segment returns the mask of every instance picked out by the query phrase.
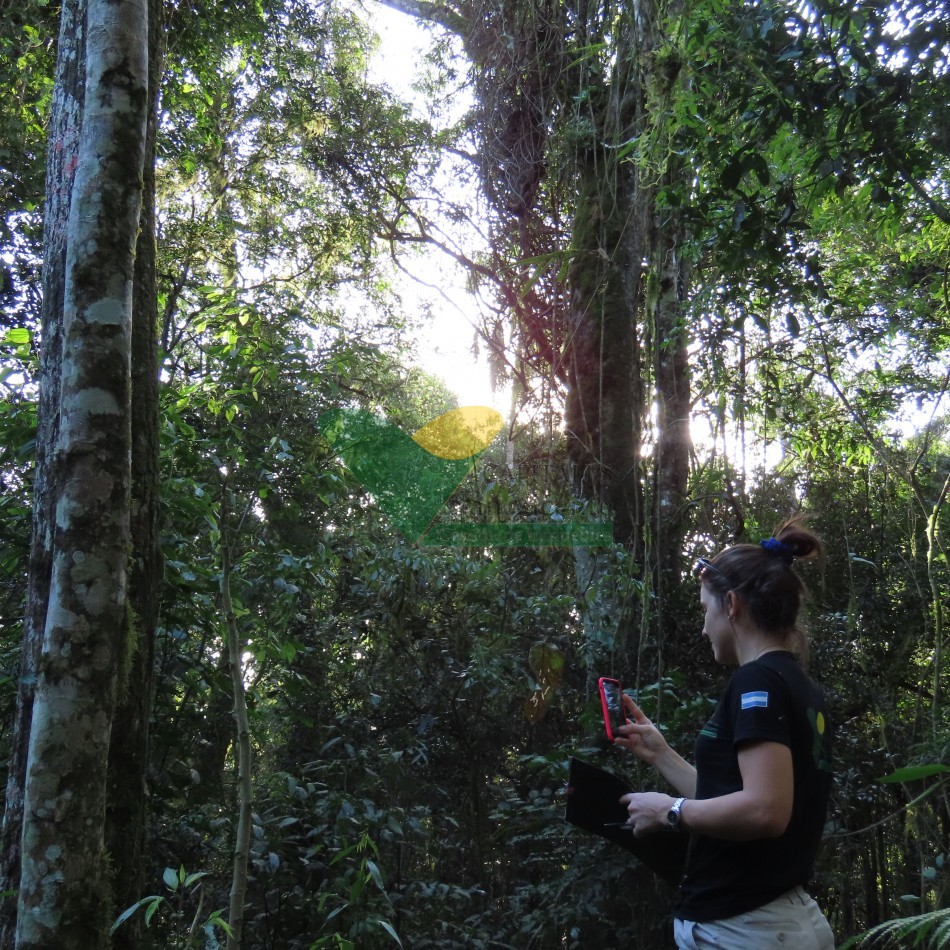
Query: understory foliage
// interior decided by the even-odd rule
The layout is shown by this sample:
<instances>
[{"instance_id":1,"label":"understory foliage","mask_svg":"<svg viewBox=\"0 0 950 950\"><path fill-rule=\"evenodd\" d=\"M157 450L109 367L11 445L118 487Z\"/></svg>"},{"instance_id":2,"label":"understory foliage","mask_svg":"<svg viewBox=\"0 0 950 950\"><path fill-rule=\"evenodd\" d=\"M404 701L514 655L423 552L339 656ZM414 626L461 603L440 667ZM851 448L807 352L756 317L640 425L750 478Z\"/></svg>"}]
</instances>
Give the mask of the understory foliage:
<instances>
[{"instance_id":1,"label":"understory foliage","mask_svg":"<svg viewBox=\"0 0 950 950\"><path fill-rule=\"evenodd\" d=\"M650 83L620 87L630 5L528 3L446 5L433 28L428 95L434 99L471 66L475 106L453 126L428 121L366 73L373 36L359 10L342 5L270 0L258 5L168 4L157 172L163 581L149 759L146 891L116 928L139 928L140 947L213 947L224 942L238 811L234 686L220 581L227 570L251 742L252 815L243 945L257 949L667 947L674 894L624 854L563 822L568 759L574 754L650 788L660 781L604 741L595 679L615 674L686 757L728 675L707 655L691 562L729 543L765 538L789 512L805 510L829 547L825 562L807 569L812 673L827 690L836 729L836 777L826 839L812 885L840 940L868 946L948 944L950 731L947 360L950 337L947 70L950 12L943 3L795 4L700 1L651 5ZM410 343L420 317L396 290L393 265L413 268L412 247L425 243L452 250L486 304L480 329L498 379L512 384L514 409L503 434L480 458L436 521L509 525L610 521L604 498L583 494L563 426L572 298L603 298L614 251L602 215L623 201L632 174L650 194L651 251L684 260L673 322L659 320L665 277L651 257L633 318L640 338L637 478L643 506L638 541L589 551L560 547L452 547L407 543L325 440L318 420L329 409L366 408L411 433L456 404L446 383L414 368ZM28 3L0 26L0 193L4 198L0 245L0 751L6 756L15 697L30 530L43 134L53 56L46 5ZM686 484L674 511L660 503L662 358L682 349L693 433ZM438 168L457 161L482 182L486 208L434 188ZM621 134L607 122L620 91L641 97L629 113L643 122ZM484 225L492 249L460 251L444 236Z\"/></svg>"}]
</instances>

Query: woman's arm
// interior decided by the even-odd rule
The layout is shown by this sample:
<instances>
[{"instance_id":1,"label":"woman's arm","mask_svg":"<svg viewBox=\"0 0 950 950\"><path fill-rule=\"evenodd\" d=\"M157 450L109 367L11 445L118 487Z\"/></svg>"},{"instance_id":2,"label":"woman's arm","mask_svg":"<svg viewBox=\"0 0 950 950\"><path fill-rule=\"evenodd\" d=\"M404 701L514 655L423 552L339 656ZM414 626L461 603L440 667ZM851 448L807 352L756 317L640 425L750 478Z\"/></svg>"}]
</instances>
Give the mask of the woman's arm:
<instances>
[{"instance_id":1,"label":"woman's arm","mask_svg":"<svg viewBox=\"0 0 950 950\"><path fill-rule=\"evenodd\" d=\"M664 736L628 695L623 694L624 707L631 722L618 728L615 743L632 752L648 764L656 768L665 779L683 796L690 798L694 796L696 791L696 770L668 745Z\"/></svg>"},{"instance_id":2,"label":"woman's arm","mask_svg":"<svg viewBox=\"0 0 950 950\"><path fill-rule=\"evenodd\" d=\"M742 790L716 798L700 800L688 799L681 808L681 827L707 836L736 841L778 837L786 830L791 817L793 800L793 772L791 750L779 742L757 741L743 745L738 752L738 761L743 783ZM672 797L658 793L631 793L620 799L627 805L631 823L637 836L667 827L667 815L673 802Z\"/></svg>"}]
</instances>

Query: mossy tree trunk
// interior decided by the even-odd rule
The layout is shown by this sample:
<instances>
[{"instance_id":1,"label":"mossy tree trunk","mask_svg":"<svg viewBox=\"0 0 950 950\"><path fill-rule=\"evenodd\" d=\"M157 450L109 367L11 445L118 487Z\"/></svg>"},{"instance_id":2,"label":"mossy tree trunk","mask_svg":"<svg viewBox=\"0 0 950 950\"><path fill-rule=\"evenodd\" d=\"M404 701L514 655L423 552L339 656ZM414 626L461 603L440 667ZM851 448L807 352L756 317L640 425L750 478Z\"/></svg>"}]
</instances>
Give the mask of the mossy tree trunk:
<instances>
[{"instance_id":1,"label":"mossy tree trunk","mask_svg":"<svg viewBox=\"0 0 950 950\"><path fill-rule=\"evenodd\" d=\"M162 567L158 528L159 434L158 326L156 266L155 177L154 163L157 126L157 105L163 58L163 12L161 0L149 0L149 93L141 220L135 256L131 341L131 562L129 570L129 630L109 753L106 843L113 872L113 895L116 908L121 911L143 896L146 835L147 772L154 675L155 632L158 621ZM142 915L137 915L113 935L113 950L133 950L141 944Z\"/></svg>"},{"instance_id":2,"label":"mossy tree trunk","mask_svg":"<svg viewBox=\"0 0 950 950\"><path fill-rule=\"evenodd\" d=\"M642 117L642 93L631 51L636 48L635 26L625 20L617 24L617 40L623 47L602 93L593 77L583 77L582 86L595 90L587 99L593 134L585 151L578 153L575 171L579 188L572 221L570 249L567 364L570 376L565 408L565 425L574 496L599 503L612 519L614 540L632 553L632 571L643 574L646 524L643 445L648 384L642 335L646 263L651 248L652 192L637 163L623 157L617 145L630 139ZM615 586L605 587L602 578L615 567L611 551L577 548L575 558L578 583L585 596L584 643L590 690L594 689L597 672L607 670L627 680L639 653L639 612Z\"/></svg>"},{"instance_id":3,"label":"mossy tree trunk","mask_svg":"<svg viewBox=\"0 0 950 950\"><path fill-rule=\"evenodd\" d=\"M104 839L108 757L119 669L125 651L128 626L127 579L130 542L131 449L131 340L133 268L140 217L148 103L148 0L89 0L75 17L87 27L80 47L85 77L75 173L65 233L62 322L62 358L41 385L58 389L58 401L45 407L59 417L58 438L49 446L47 518L52 511L49 587L36 676L23 797L22 848L16 944L22 950L96 950L107 945L112 907ZM51 152L63 144L51 139Z\"/></svg>"},{"instance_id":4,"label":"mossy tree trunk","mask_svg":"<svg viewBox=\"0 0 950 950\"><path fill-rule=\"evenodd\" d=\"M44 209L43 292L39 362L40 386L34 476L32 530L27 597L15 716L12 731L0 854L0 891L12 896L19 887L24 786L35 683L47 608L51 570L55 496L53 491L52 460L59 430L59 367L62 356L62 324L67 225L77 162L82 110L84 23L81 0L63 0L57 54L56 77L48 129L49 141L56 146L48 148L46 178L48 182ZM16 927L16 897L7 895L0 906L0 947L13 947Z\"/></svg>"},{"instance_id":5,"label":"mossy tree trunk","mask_svg":"<svg viewBox=\"0 0 950 950\"><path fill-rule=\"evenodd\" d=\"M643 377L639 331L643 261L635 166L618 163L604 151L590 154L580 173L579 201L573 224L572 262L569 273L569 345L567 357L569 380L565 417L574 492L578 497L603 503L612 515L615 541L636 549L642 546L643 498L640 465L643 407Z\"/></svg>"}]
</instances>

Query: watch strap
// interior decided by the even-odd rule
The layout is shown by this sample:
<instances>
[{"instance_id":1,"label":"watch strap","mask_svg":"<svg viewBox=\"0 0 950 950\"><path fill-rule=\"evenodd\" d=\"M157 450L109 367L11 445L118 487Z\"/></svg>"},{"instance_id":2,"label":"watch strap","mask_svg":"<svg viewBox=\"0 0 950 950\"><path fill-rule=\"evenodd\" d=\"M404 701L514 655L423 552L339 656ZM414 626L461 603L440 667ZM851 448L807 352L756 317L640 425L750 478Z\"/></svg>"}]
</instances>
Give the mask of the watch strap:
<instances>
[{"instance_id":1,"label":"watch strap","mask_svg":"<svg viewBox=\"0 0 950 950\"><path fill-rule=\"evenodd\" d=\"M675 800L668 813L667 820L672 829L679 830L681 826L682 816L682 809L683 805L687 799L683 796Z\"/></svg>"}]
</instances>

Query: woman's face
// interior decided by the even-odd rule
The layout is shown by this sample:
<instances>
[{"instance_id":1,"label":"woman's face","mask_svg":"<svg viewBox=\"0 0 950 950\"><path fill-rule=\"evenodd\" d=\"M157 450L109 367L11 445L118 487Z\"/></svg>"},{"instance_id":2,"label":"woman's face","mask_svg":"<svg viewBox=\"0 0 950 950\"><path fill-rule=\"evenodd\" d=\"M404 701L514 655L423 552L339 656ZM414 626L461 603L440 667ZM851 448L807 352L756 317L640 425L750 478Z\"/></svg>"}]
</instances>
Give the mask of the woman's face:
<instances>
[{"instance_id":1,"label":"woman's face","mask_svg":"<svg viewBox=\"0 0 950 950\"><path fill-rule=\"evenodd\" d=\"M727 665L735 665L738 661L736 632L728 614L728 602L724 603L720 597L709 589L706 583L701 583L700 599L704 614L703 636L708 637L713 650L714 659L719 663Z\"/></svg>"}]
</instances>

